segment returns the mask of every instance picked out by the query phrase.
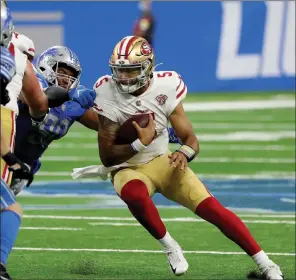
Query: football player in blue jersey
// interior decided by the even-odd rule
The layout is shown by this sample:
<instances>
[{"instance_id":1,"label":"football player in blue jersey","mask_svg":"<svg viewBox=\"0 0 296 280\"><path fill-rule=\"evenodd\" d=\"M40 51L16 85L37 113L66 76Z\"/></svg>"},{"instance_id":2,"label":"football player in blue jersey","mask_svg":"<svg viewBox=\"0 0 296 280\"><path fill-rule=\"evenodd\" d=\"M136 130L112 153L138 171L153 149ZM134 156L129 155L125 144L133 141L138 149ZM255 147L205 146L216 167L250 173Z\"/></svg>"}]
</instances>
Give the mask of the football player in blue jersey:
<instances>
[{"instance_id":1,"label":"football player in blue jersey","mask_svg":"<svg viewBox=\"0 0 296 280\"><path fill-rule=\"evenodd\" d=\"M82 71L78 57L73 51L66 47L62 46L54 46L44 51L39 57L36 63L36 74L39 80L40 85L49 96L53 86L68 90L70 97L74 94L80 98L73 100L67 100L60 106L50 109L48 113L42 122L32 122L29 113L29 109L24 99L20 96L19 105L19 114L16 123L17 130L15 146L15 153L19 158L30 166L34 174L39 170L41 165L40 158L52 141L57 140L66 135L70 128L76 120L92 130L98 130L98 115L91 109L94 99L93 90L88 89L79 84ZM26 182L14 178L11 187L15 194L19 193L25 186Z\"/></svg>"}]
</instances>

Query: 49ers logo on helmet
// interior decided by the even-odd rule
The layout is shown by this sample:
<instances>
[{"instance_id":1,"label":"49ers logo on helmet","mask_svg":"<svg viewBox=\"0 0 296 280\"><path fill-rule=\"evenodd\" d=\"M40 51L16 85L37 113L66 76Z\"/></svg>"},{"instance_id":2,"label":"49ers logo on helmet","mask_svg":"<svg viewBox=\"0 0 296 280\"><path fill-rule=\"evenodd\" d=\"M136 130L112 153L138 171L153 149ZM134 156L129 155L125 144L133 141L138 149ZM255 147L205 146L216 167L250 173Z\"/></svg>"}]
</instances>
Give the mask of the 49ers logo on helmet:
<instances>
[{"instance_id":1,"label":"49ers logo on helmet","mask_svg":"<svg viewBox=\"0 0 296 280\"><path fill-rule=\"evenodd\" d=\"M144 42L143 42L141 46L140 50L143 55L150 55L152 53L152 49L150 45L148 43Z\"/></svg>"}]
</instances>

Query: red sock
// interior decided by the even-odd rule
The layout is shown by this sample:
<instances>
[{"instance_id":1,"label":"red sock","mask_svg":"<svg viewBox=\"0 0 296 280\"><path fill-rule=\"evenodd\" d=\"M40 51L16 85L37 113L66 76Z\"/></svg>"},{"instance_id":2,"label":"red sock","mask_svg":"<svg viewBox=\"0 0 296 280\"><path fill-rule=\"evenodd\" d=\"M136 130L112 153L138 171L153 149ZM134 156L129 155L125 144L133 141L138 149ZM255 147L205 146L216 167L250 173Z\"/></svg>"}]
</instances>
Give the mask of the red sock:
<instances>
[{"instance_id":1,"label":"red sock","mask_svg":"<svg viewBox=\"0 0 296 280\"><path fill-rule=\"evenodd\" d=\"M130 211L133 215L139 222L154 238L159 239L163 238L166 233L166 229L160 217L157 209L150 197L146 186L141 180L135 179L125 184L121 192L121 197L123 201L127 204Z\"/></svg>"},{"instance_id":2,"label":"red sock","mask_svg":"<svg viewBox=\"0 0 296 280\"><path fill-rule=\"evenodd\" d=\"M248 255L252 256L262 250L251 234L244 223L242 222L240 218L220 204L217 199L213 197L209 197L200 203L197 208L195 212L198 216L211 223L218 227L224 235L241 247Z\"/></svg>"}]
</instances>

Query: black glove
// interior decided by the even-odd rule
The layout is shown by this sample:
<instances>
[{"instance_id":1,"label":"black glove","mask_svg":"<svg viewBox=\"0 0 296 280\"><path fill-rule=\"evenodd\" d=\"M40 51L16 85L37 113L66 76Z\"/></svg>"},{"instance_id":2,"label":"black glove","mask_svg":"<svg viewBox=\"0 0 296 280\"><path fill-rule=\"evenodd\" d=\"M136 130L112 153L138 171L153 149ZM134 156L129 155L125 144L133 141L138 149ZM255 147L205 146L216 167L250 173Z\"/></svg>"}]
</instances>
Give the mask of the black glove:
<instances>
[{"instance_id":1,"label":"black glove","mask_svg":"<svg viewBox=\"0 0 296 280\"><path fill-rule=\"evenodd\" d=\"M6 85L7 87L8 81L3 77L0 78L1 95L1 105L6 105L10 100L9 94L7 89L6 91Z\"/></svg>"},{"instance_id":2,"label":"black glove","mask_svg":"<svg viewBox=\"0 0 296 280\"><path fill-rule=\"evenodd\" d=\"M13 176L15 179L28 180L27 187L32 183L34 176L32 172L30 171L30 167L26 164L19 160L13 153L9 152L1 158L10 166L9 169L9 171L13 172ZM10 167L16 164L17 164L21 167L15 169L15 168Z\"/></svg>"},{"instance_id":3,"label":"black glove","mask_svg":"<svg viewBox=\"0 0 296 280\"><path fill-rule=\"evenodd\" d=\"M48 101L48 106L49 108L58 107L62 105L65 102L69 100L70 100L68 92L69 91L63 88L64 87L56 86L49 86L45 91Z\"/></svg>"}]
</instances>

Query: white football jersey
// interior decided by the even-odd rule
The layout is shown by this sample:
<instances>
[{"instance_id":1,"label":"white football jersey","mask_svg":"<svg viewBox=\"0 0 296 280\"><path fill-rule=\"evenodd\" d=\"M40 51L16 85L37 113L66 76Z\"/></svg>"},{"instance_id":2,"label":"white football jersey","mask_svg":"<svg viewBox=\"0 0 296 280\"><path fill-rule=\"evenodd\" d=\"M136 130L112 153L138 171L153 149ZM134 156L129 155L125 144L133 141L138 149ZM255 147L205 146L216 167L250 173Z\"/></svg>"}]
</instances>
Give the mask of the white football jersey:
<instances>
[{"instance_id":1,"label":"white football jersey","mask_svg":"<svg viewBox=\"0 0 296 280\"><path fill-rule=\"evenodd\" d=\"M104 76L98 79L94 87L96 94L94 109L99 114L121 125L128 119L137 114L143 114L152 113L155 119L157 136L145 150L140 152L126 162L131 165L144 164L161 155L168 151L168 133L167 129L169 120L167 119L179 103L186 97L187 91L187 87L179 75L173 71L169 72L157 71L150 82L149 88L142 94L136 97L128 93L119 93L111 76Z\"/></svg>"},{"instance_id":2,"label":"white football jersey","mask_svg":"<svg viewBox=\"0 0 296 280\"><path fill-rule=\"evenodd\" d=\"M18 48L14 47L11 42L9 49L12 53L14 53L16 68L16 73L9 84L7 85L7 89L9 93L10 101L4 106L6 107L13 111L18 115L18 106L17 101L22 89L23 80L24 74L26 68L27 56L21 52Z\"/></svg>"}]
</instances>

